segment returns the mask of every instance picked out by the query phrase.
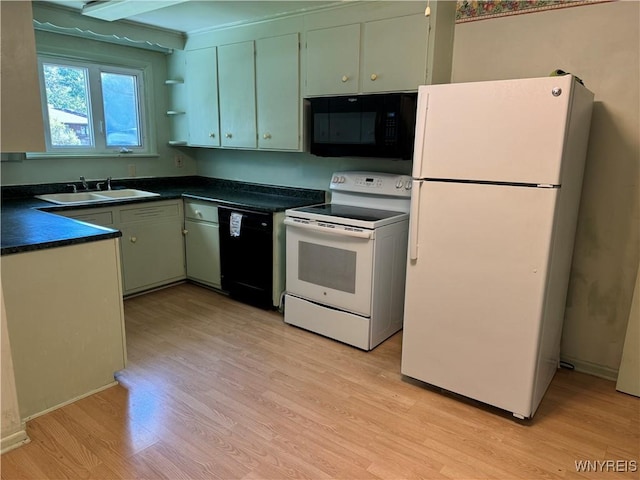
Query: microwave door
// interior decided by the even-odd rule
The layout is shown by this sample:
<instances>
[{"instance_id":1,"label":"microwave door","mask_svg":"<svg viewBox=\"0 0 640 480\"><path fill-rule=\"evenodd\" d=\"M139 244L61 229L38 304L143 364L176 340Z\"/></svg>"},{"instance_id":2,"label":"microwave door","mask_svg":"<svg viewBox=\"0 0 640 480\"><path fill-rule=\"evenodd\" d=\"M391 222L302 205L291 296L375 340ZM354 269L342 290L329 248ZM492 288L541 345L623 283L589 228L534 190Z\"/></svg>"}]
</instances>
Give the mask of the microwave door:
<instances>
[{"instance_id":1,"label":"microwave door","mask_svg":"<svg viewBox=\"0 0 640 480\"><path fill-rule=\"evenodd\" d=\"M416 93L395 93L393 94L357 95L338 97L326 97L309 99L311 111L311 132L310 153L320 156L335 157L341 156L350 157L367 157L412 159L414 135Z\"/></svg>"},{"instance_id":2,"label":"microwave door","mask_svg":"<svg viewBox=\"0 0 640 480\"><path fill-rule=\"evenodd\" d=\"M329 104L327 98L314 98L309 101L311 108L311 125L310 125L313 137L313 142L317 144L329 144Z\"/></svg>"},{"instance_id":3,"label":"microwave door","mask_svg":"<svg viewBox=\"0 0 640 480\"><path fill-rule=\"evenodd\" d=\"M329 141L333 144L360 144L361 118L362 120L361 100L357 97L337 97L329 99L329 107L330 111L329 118Z\"/></svg>"}]
</instances>

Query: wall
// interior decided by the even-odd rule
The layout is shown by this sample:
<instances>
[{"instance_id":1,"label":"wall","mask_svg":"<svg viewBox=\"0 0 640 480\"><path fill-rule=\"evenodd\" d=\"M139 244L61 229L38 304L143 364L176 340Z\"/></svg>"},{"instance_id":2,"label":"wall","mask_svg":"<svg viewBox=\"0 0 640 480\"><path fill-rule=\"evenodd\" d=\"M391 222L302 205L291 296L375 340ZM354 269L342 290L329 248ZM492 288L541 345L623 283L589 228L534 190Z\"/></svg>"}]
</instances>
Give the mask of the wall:
<instances>
[{"instance_id":1,"label":"wall","mask_svg":"<svg viewBox=\"0 0 640 480\"><path fill-rule=\"evenodd\" d=\"M201 175L249 182L317 189L328 190L331 174L336 171L355 170L363 170L394 173L411 174L411 161L370 158L329 158L317 157L307 153L259 152L231 150L208 150L202 149L198 155L198 174Z\"/></svg>"},{"instance_id":2,"label":"wall","mask_svg":"<svg viewBox=\"0 0 640 480\"><path fill-rule=\"evenodd\" d=\"M616 387L617 390L640 397L640 271L639 269L636 279L632 303L622 356Z\"/></svg>"},{"instance_id":3,"label":"wall","mask_svg":"<svg viewBox=\"0 0 640 480\"><path fill-rule=\"evenodd\" d=\"M561 351L562 357L582 370L614 379L620 362L639 257L639 118L639 31L640 4L636 2L611 2L464 23L456 25L453 67L453 82L544 76L558 68L574 73L584 80L586 86L596 94L568 299ZM498 137L509 132L493 132L488 124L487 132Z\"/></svg>"},{"instance_id":4,"label":"wall","mask_svg":"<svg viewBox=\"0 0 640 480\"><path fill-rule=\"evenodd\" d=\"M12 352L8 333L6 312L4 300L4 292L0 284L0 316L1 326L0 330L1 340L1 349L0 347L1 359L0 365L1 369L0 406L1 429L0 453L4 453L29 441L25 428L25 423L21 420L16 388Z\"/></svg>"},{"instance_id":5,"label":"wall","mask_svg":"<svg viewBox=\"0 0 640 480\"><path fill-rule=\"evenodd\" d=\"M78 52L89 55L107 63L114 61L142 61L151 63L152 79L151 90L152 94L151 103L155 111L154 120L149 124L156 129L155 134L157 139L158 155L150 157L131 156L111 157L84 157L44 158L21 160L3 161L0 165L1 173L1 184L6 185L78 181L80 174L91 180L100 180L110 176L117 178L129 177L128 165L135 164L137 177L194 175L196 171L195 153L188 149L175 149L168 146L169 134L169 119L164 113L168 108L168 95L164 81L167 77L167 65L165 53L117 45L47 32L36 31L36 47L39 53L44 50L54 53L72 55ZM175 167L174 157L177 153L183 157L184 164L182 168ZM39 92L20 92L24 95L29 94L39 95Z\"/></svg>"}]
</instances>

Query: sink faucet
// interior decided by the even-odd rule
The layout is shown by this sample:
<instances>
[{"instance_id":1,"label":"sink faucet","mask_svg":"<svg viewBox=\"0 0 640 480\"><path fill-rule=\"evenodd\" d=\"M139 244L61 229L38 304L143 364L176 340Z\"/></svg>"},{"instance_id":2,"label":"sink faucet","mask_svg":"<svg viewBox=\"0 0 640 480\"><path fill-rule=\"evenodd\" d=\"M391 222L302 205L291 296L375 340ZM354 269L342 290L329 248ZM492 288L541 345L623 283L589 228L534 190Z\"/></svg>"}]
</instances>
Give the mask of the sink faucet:
<instances>
[{"instance_id":1,"label":"sink faucet","mask_svg":"<svg viewBox=\"0 0 640 480\"><path fill-rule=\"evenodd\" d=\"M112 177L108 177L105 182L99 182L96 184L96 188L99 192L100 191L102 186L106 183L107 185L107 190L111 191L111 181Z\"/></svg>"},{"instance_id":2,"label":"sink faucet","mask_svg":"<svg viewBox=\"0 0 640 480\"><path fill-rule=\"evenodd\" d=\"M82 185L85 190L89 190L89 186L87 182L86 181L84 176L80 176L80 180L82 183Z\"/></svg>"}]
</instances>

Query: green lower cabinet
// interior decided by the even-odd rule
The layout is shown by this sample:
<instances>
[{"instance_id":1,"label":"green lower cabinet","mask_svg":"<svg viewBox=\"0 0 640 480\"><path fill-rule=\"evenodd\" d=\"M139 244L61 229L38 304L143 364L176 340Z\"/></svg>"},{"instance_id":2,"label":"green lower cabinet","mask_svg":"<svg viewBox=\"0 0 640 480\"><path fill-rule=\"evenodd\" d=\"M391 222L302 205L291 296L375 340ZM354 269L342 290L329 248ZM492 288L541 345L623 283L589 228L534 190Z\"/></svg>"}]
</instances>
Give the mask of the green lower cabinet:
<instances>
[{"instance_id":1,"label":"green lower cabinet","mask_svg":"<svg viewBox=\"0 0 640 480\"><path fill-rule=\"evenodd\" d=\"M218 208L216 203L212 202L193 200L185 200L184 205L184 228L186 271L187 278L203 284L217 288L221 288L221 272L220 249L218 215Z\"/></svg>"},{"instance_id":2,"label":"green lower cabinet","mask_svg":"<svg viewBox=\"0 0 640 480\"><path fill-rule=\"evenodd\" d=\"M118 226L122 233L121 246L124 295L127 295L182 280L186 277L184 257L184 238L182 230L182 201L154 202L141 206L120 209Z\"/></svg>"},{"instance_id":3,"label":"green lower cabinet","mask_svg":"<svg viewBox=\"0 0 640 480\"><path fill-rule=\"evenodd\" d=\"M61 215L97 225L117 229L123 233L120 242L123 291L124 296L183 280L186 276L184 250L183 221L183 208L182 200L166 200L104 208L87 208L57 212Z\"/></svg>"},{"instance_id":4,"label":"green lower cabinet","mask_svg":"<svg viewBox=\"0 0 640 480\"><path fill-rule=\"evenodd\" d=\"M200 222L186 219L185 222L185 249L186 255L187 277L198 282L217 288L221 288L220 252L219 249L219 228L218 224L212 223Z\"/></svg>"}]
</instances>

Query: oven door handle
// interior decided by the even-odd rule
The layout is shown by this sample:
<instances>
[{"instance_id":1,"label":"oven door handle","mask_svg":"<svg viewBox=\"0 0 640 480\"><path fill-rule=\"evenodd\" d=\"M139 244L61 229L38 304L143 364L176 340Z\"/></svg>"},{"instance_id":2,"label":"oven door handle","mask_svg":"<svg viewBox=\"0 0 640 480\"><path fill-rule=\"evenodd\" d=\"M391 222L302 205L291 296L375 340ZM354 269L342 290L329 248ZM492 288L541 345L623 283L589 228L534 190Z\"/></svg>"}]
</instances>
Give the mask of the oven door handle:
<instances>
[{"instance_id":1,"label":"oven door handle","mask_svg":"<svg viewBox=\"0 0 640 480\"><path fill-rule=\"evenodd\" d=\"M287 217L284 220L284 224L288 226L296 227L334 235L354 237L364 239L372 239L374 235L372 231L356 231L340 229L332 229L315 225L314 224L297 222L294 220Z\"/></svg>"}]
</instances>

